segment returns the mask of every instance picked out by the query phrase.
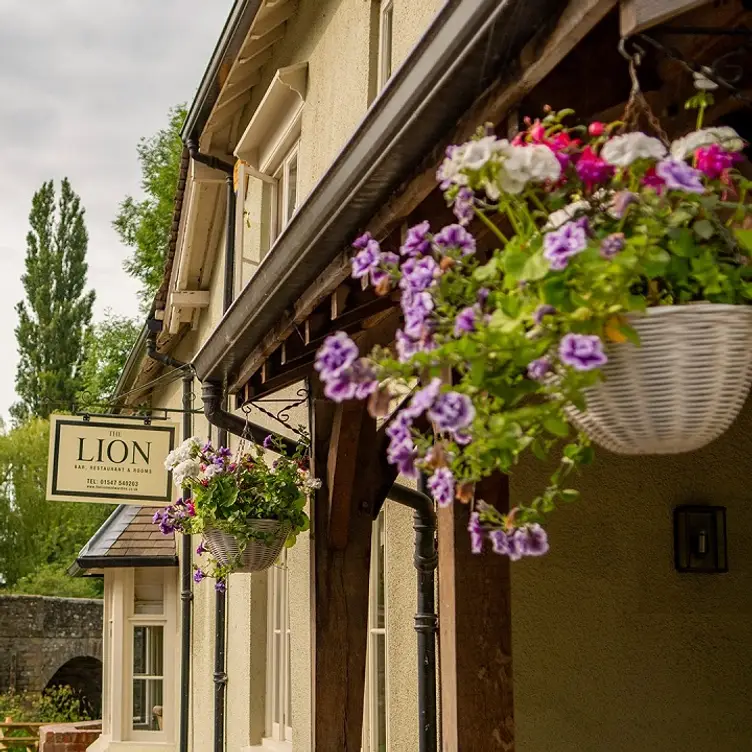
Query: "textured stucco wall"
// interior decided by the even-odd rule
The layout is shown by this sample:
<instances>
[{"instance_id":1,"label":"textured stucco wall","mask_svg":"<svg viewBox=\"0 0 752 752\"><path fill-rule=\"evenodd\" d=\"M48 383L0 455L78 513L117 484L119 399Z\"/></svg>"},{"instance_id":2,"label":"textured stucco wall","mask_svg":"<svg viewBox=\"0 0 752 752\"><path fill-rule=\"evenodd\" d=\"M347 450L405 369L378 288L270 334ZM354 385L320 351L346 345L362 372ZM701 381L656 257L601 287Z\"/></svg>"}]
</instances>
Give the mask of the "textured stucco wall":
<instances>
[{"instance_id":1,"label":"textured stucco wall","mask_svg":"<svg viewBox=\"0 0 752 752\"><path fill-rule=\"evenodd\" d=\"M584 495L580 503L556 511L549 526L552 549L548 557L513 564L513 638L515 713L518 752L638 752L675 752L686 749L731 752L752 749L752 707L747 699L752 683L752 587L752 546L752 484L748 481L752 443L752 411L749 404L743 415L726 435L699 452L678 456L623 458L599 450L596 464L585 471L578 485ZM672 509L687 502L726 505L730 572L719 575L678 574L673 567ZM516 469L512 481L513 500L533 497L546 478L533 462Z\"/></svg>"}]
</instances>

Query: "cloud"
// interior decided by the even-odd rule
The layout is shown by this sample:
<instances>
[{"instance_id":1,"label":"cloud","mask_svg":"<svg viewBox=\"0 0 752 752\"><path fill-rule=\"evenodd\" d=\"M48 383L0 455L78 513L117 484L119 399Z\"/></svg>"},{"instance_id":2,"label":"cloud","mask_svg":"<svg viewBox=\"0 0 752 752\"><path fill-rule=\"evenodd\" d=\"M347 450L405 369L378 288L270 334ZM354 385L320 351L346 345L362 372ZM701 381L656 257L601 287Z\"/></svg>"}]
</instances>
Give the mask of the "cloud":
<instances>
[{"instance_id":1,"label":"cloud","mask_svg":"<svg viewBox=\"0 0 752 752\"><path fill-rule=\"evenodd\" d=\"M191 100L231 7L232 0L59 0L44 2L0 1L0 132L0 318L5 324L0 331L0 348L4 355L0 372L0 413L5 415L15 396L13 388L17 356L13 331L16 323L15 304L24 296L20 280L23 270L28 216L32 195L45 179L69 177L85 208L89 237L89 284L97 291L96 317L108 307L119 313L137 316L136 284L121 269L128 250L121 245L110 224L125 194L138 195L140 176L135 147L139 139L165 126L167 109L178 102Z\"/></svg>"}]
</instances>

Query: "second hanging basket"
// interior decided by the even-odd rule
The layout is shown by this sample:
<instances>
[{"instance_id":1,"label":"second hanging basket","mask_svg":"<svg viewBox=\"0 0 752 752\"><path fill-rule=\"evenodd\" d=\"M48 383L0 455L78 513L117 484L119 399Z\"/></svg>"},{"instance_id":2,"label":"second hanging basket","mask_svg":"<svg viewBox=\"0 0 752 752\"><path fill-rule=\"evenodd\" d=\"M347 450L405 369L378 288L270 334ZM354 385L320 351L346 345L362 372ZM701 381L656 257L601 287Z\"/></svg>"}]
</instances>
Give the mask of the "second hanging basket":
<instances>
[{"instance_id":1,"label":"second hanging basket","mask_svg":"<svg viewBox=\"0 0 752 752\"><path fill-rule=\"evenodd\" d=\"M600 445L618 454L675 454L699 449L725 432L741 410L752 384L752 307L703 303L690 305L649 308L645 315L630 315L629 322L639 335L640 347L627 343L610 346L607 350L609 361L603 368L604 382L586 392L587 410L584 414L573 407L566 409L569 419Z\"/></svg>"},{"instance_id":2,"label":"second hanging basket","mask_svg":"<svg viewBox=\"0 0 752 752\"><path fill-rule=\"evenodd\" d=\"M233 565L233 572L249 573L263 571L271 567L280 554L290 531L290 524L274 520L253 520L248 522L248 529L260 537L250 537L242 551L237 539L233 536L215 528L205 530L203 534L207 549L220 565Z\"/></svg>"}]
</instances>

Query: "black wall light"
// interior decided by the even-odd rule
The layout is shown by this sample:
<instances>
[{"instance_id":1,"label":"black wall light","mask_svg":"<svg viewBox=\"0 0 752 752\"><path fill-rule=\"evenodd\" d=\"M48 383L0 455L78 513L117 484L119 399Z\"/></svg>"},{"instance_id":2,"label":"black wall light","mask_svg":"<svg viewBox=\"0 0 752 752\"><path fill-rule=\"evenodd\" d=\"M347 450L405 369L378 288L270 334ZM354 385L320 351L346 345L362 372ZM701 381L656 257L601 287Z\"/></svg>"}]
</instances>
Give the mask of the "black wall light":
<instances>
[{"instance_id":1,"label":"black wall light","mask_svg":"<svg viewBox=\"0 0 752 752\"><path fill-rule=\"evenodd\" d=\"M726 528L726 508L719 506L682 505L674 509L674 531L675 565L677 571L689 573L722 573L728 571Z\"/></svg>"}]
</instances>

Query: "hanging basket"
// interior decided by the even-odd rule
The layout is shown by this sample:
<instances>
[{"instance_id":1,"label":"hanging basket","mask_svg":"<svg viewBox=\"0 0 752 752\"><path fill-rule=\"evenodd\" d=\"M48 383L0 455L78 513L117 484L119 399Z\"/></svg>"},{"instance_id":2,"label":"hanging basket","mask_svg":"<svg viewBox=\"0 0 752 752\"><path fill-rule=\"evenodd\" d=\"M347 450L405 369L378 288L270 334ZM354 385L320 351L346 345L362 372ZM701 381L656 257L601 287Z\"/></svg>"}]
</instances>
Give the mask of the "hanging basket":
<instances>
[{"instance_id":1,"label":"hanging basket","mask_svg":"<svg viewBox=\"0 0 752 752\"><path fill-rule=\"evenodd\" d=\"M609 361L603 368L604 382L585 392L587 410L585 414L572 407L566 409L569 419L600 445L617 454L675 454L699 449L725 432L741 410L752 384L752 307L703 303L691 305L648 308L647 315L631 315L628 322L638 332L641 346L629 343L610 345L607 349Z\"/></svg>"},{"instance_id":2,"label":"hanging basket","mask_svg":"<svg viewBox=\"0 0 752 752\"><path fill-rule=\"evenodd\" d=\"M250 538L241 552L237 539L233 536L215 528L205 530L203 534L207 549L220 565L233 564L233 572L249 573L263 571L271 567L281 552L291 528L290 522L283 523L276 520L252 520L248 522L248 529L265 535L262 539Z\"/></svg>"}]
</instances>

